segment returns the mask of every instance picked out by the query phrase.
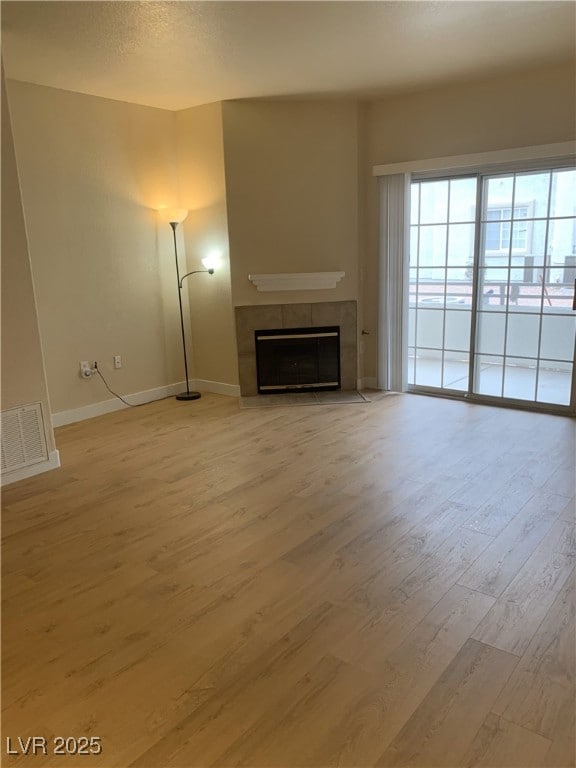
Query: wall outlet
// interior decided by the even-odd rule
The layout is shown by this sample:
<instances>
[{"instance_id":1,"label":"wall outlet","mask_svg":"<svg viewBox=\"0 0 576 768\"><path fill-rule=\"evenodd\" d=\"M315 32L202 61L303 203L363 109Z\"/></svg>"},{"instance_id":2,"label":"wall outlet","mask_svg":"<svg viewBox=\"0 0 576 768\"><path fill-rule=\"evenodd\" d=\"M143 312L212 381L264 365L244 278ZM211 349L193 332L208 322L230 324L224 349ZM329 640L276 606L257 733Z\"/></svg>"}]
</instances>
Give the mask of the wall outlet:
<instances>
[{"instance_id":1,"label":"wall outlet","mask_svg":"<svg viewBox=\"0 0 576 768\"><path fill-rule=\"evenodd\" d=\"M115 369L119 369L122 368L122 359L120 355L115 355L113 359Z\"/></svg>"}]
</instances>

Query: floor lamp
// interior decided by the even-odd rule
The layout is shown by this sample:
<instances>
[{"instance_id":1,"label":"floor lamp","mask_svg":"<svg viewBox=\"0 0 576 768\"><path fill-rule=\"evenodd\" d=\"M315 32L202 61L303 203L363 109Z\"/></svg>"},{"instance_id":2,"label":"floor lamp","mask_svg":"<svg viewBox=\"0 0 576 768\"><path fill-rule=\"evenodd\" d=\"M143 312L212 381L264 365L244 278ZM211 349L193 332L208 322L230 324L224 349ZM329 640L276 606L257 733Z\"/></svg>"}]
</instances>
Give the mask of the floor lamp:
<instances>
[{"instance_id":1,"label":"floor lamp","mask_svg":"<svg viewBox=\"0 0 576 768\"><path fill-rule=\"evenodd\" d=\"M191 275L198 273L203 273L214 274L214 268L192 271L180 276L177 247L176 230L179 223L183 222L188 215L188 211L183 209L177 209L169 212L169 222L173 232L173 236L176 270L181 330L183 352L186 383L186 391L176 395L176 400L195 400L201 397L200 392L190 390L187 357L185 330L182 300L182 293L183 281Z\"/></svg>"}]
</instances>

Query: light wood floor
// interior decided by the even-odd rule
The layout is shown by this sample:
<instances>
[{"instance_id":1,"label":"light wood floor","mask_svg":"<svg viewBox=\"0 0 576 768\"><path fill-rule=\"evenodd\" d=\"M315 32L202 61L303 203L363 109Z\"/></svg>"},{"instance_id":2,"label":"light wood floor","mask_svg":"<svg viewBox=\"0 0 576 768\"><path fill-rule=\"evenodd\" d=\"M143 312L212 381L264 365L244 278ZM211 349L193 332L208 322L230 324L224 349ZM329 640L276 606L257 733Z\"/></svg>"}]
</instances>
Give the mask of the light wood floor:
<instances>
[{"instance_id":1,"label":"light wood floor","mask_svg":"<svg viewBox=\"0 0 576 768\"><path fill-rule=\"evenodd\" d=\"M367 404L240 410L235 399L210 394L191 404L168 400L57 429L63 469L7 487L3 495L3 732L6 736L99 736L104 754L90 757L3 757L2 765L127 767L260 766L417 766L525 768L574 766L574 422L566 418L499 409L410 395L376 396Z\"/></svg>"}]
</instances>

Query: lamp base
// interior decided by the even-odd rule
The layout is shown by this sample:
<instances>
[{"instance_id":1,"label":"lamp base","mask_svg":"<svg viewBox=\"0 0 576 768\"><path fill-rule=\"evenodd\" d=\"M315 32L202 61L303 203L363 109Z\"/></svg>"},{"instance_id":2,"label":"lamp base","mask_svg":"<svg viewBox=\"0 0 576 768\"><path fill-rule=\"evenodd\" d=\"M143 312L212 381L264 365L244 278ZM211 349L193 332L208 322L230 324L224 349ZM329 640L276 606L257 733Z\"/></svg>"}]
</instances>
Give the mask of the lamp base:
<instances>
[{"instance_id":1,"label":"lamp base","mask_svg":"<svg viewBox=\"0 0 576 768\"><path fill-rule=\"evenodd\" d=\"M200 392L193 391L191 392L186 392L176 395L175 399L184 401L200 399L202 397Z\"/></svg>"}]
</instances>

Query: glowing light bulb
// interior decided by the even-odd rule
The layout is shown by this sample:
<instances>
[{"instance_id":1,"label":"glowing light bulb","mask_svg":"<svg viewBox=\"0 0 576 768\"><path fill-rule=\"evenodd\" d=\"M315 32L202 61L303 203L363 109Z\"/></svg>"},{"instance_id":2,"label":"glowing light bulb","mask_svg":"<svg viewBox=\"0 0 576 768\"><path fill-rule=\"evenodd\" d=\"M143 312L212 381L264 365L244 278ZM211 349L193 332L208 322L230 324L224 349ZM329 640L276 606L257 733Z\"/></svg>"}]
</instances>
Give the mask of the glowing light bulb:
<instances>
[{"instance_id":1,"label":"glowing light bulb","mask_svg":"<svg viewBox=\"0 0 576 768\"><path fill-rule=\"evenodd\" d=\"M220 253L213 252L202 259L202 263L205 269L215 271L221 264Z\"/></svg>"}]
</instances>

